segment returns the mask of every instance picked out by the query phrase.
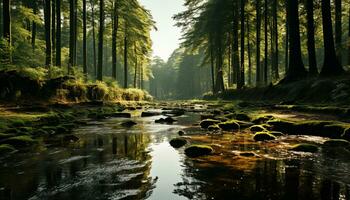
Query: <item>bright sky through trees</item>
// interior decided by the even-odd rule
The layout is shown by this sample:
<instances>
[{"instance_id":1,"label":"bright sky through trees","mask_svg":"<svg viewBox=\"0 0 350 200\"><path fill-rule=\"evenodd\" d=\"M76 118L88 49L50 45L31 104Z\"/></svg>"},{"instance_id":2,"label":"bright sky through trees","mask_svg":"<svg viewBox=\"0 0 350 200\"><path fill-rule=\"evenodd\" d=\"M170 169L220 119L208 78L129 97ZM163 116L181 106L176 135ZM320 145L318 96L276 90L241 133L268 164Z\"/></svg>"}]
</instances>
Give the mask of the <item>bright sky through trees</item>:
<instances>
[{"instance_id":1,"label":"bright sky through trees","mask_svg":"<svg viewBox=\"0 0 350 200\"><path fill-rule=\"evenodd\" d=\"M143 4L146 8L150 10L155 20L158 31L152 31L151 35L153 42L153 55L160 57L166 61L174 50L179 46L179 40L181 36L181 29L174 26L175 22L172 18L174 14L176 14L184 10L183 4L183 0L140 0L141 4Z\"/></svg>"}]
</instances>

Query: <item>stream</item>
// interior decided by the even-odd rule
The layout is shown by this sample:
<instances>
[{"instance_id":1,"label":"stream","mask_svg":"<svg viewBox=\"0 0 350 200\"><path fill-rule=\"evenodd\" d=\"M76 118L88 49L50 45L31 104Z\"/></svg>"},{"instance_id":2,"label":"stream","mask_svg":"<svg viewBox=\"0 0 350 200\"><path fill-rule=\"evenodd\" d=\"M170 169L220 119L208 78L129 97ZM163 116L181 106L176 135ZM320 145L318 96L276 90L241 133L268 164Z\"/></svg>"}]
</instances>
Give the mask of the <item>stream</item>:
<instances>
[{"instance_id":1,"label":"stream","mask_svg":"<svg viewBox=\"0 0 350 200\"><path fill-rule=\"evenodd\" d=\"M112 118L99 121L89 121L87 125L74 130L74 134L79 138L78 142L62 145L42 143L35 151L18 153L0 159L0 199L64 199L69 200L86 199L143 199L166 200L191 199L297 199L337 199L346 200L350 199L350 158L334 157L321 153L292 153L284 150L284 146L294 142L312 141L316 143L322 143L324 138L309 136L286 136L277 143L262 144L251 142L249 133L240 133L211 136L205 136L211 143L224 146L229 154L221 153L207 158L190 159L185 156L183 148L175 149L169 145L169 140L178 136L178 131L187 128L200 121L200 113L193 113L189 112L182 116L175 118L179 121L171 125L154 123L160 116L139 118L139 114L136 110L132 119L138 124L130 129L119 125L131 119ZM239 151L253 151L260 156L251 157L230 156ZM234 141L235 145L217 144L217 141Z\"/></svg>"}]
</instances>

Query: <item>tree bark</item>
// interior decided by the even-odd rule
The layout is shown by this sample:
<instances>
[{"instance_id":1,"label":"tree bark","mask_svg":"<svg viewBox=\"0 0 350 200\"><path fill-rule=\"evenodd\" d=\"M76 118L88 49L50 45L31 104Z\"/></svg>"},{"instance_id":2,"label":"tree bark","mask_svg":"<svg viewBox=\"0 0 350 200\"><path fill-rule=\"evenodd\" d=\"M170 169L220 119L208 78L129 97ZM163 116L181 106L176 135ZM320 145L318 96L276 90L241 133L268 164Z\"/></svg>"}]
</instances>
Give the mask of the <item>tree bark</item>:
<instances>
[{"instance_id":1,"label":"tree bark","mask_svg":"<svg viewBox=\"0 0 350 200\"><path fill-rule=\"evenodd\" d=\"M256 0L256 86L260 86L261 82L261 75L260 50L260 46L261 40L260 42L261 32L261 0Z\"/></svg>"},{"instance_id":2,"label":"tree bark","mask_svg":"<svg viewBox=\"0 0 350 200\"><path fill-rule=\"evenodd\" d=\"M211 73L212 89L213 94L215 94L215 77L214 56L214 51L212 34L210 34L209 42L210 48L209 46L210 50L210 57Z\"/></svg>"},{"instance_id":3,"label":"tree bark","mask_svg":"<svg viewBox=\"0 0 350 200\"><path fill-rule=\"evenodd\" d=\"M342 64L342 0L334 0L335 8L335 35L336 53L337 57L340 64Z\"/></svg>"},{"instance_id":4,"label":"tree bark","mask_svg":"<svg viewBox=\"0 0 350 200\"><path fill-rule=\"evenodd\" d=\"M56 33L56 66L61 66L61 0L56 0Z\"/></svg>"},{"instance_id":5,"label":"tree bark","mask_svg":"<svg viewBox=\"0 0 350 200\"><path fill-rule=\"evenodd\" d=\"M98 67L97 80L102 81L103 79L103 46L104 28L104 0L100 0L100 16L99 18L100 22L98 40Z\"/></svg>"},{"instance_id":6,"label":"tree bark","mask_svg":"<svg viewBox=\"0 0 350 200\"><path fill-rule=\"evenodd\" d=\"M117 78L117 40L118 22L119 24L118 18L119 20L118 13L118 2L119 1L115 0L114 4L114 8L112 21L113 21L112 39L112 76L115 81Z\"/></svg>"},{"instance_id":7,"label":"tree bark","mask_svg":"<svg viewBox=\"0 0 350 200\"><path fill-rule=\"evenodd\" d=\"M309 74L312 76L314 76L318 74L317 63L316 59L315 44L315 38L314 33L315 35L314 18L314 11L313 0L306 0L306 4L307 20L307 46L308 50L309 70Z\"/></svg>"},{"instance_id":8,"label":"tree bark","mask_svg":"<svg viewBox=\"0 0 350 200\"><path fill-rule=\"evenodd\" d=\"M91 7L92 23L92 36L93 42L92 40L93 44L93 60L94 74L94 78L98 77L97 76L97 66L96 59L97 61L96 56L96 44L95 23L95 19L94 4L93 0L90 0Z\"/></svg>"},{"instance_id":9,"label":"tree bark","mask_svg":"<svg viewBox=\"0 0 350 200\"><path fill-rule=\"evenodd\" d=\"M55 0L50 0L52 4L51 13L52 18L51 19L51 39L52 43L51 41L52 47L52 58L56 57L55 56L56 42L55 34L56 36L56 26L55 28L56 22L56 4Z\"/></svg>"},{"instance_id":10,"label":"tree bark","mask_svg":"<svg viewBox=\"0 0 350 200\"><path fill-rule=\"evenodd\" d=\"M11 48L12 44L11 37L12 39L11 30L11 1L9 0L3 0L3 36L5 40L7 43L5 47L2 48L6 48L5 51L6 52L3 58L2 58L4 63L12 63L11 52L12 51L8 48Z\"/></svg>"},{"instance_id":11,"label":"tree bark","mask_svg":"<svg viewBox=\"0 0 350 200\"><path fill-rule=\"evenodd\" d=\"M268 0L265 0L264 5L264 46L265 44L264 51L264 64L263 77L263 81L265 86L268 85L268 51Z\"/></svg>"},{"instance_id":12,"label":"tree bark","mask_svg":"<svg viewBox=\"0 0 350 200\"><path fill-rule=\"evenodd\" d=\"M128 86L128 54L127 56L128 52L128 41L127 37L126 28L127 28L125 24L125 28L124 45L124 88L127 88Z\"/></svg>"},{"instance_id":13,"label":"tree bark","mask_svg":"<svg viewBox=\"0 0 350 200\"><path fill-rule=\"evenodd\" d=\"M246 32L247 38L247 46L248 50L247 48L248 54L248 86L251 86L252 84L252 67L251 56L251 52L250 35L250 29L249 20L248 16L249 16L248 14L246 18L247 34Z\"/></svg>"},{"instance_id":14,"label":"tree bark","mask_svg":"<svg viewBox=\"0 0 350 200\"><path fill-rule=\"evenodd\" d=\"M326 76L341 75L344 71L344 70L341 65L337 58L335 49L334 44L333 31L332 27L331 12L330 0L322 0L322 17L323 29L324 51L324 61L322 69L320 75L322 76Z\"/></svg>"},{"instance_id":15,"label":"tree bark","mask_svg":"<svg viewBox=\"0 0 350 200\"><path fill-rule=\"evenodd\" d=\"M134 44L134 49L135 59L135 63L134 78L134 88L137 88L137 70L138 66L137 53L136 44Z\"/></svg>"},{"instance_id":16,"label":"tree bark","mask_svg":"<svg viewBox=\"0 0 350 200\"><path fill-rule=\"evenodd\" d=\"M234 7L234 11L233 28L233 41L232 48L233 58L232 56L233 68L232 70L233 74L233 82L237 84L235 85L238 87L240 83L240 68L239 49L239 43L238 38L239 40L239 33L238 35L239 29L239 8L238 1L236 1Z\"/></svg>"},{"instance_id":17,"label":"tree bark","mask_svg":"<svg viewBox=\"0 0 350 200\"><path fill-rule=\"evenodd\" d=\"M278 80L279 78L279 58L278 39L278 14L277 16L278 8L278 2L279 1L275 0L273 2L273 20L272 35L273 35L272 39L274 40L270 41L273 43L272 62L272 77L274 81Z\"/></svg>"},{"instance_id":18,"label":"tree bark","mask_svg":"<svg viewBox=\"0 0 350 200\"><path fill-rule=\"evenodd\" d=\"M83 0L83 72L86 79L87 77L88 72L87 69L87 19L86 12L87 14L86 7L86 0Z\"/></svg>"},{"instance_id":19,"label":"tree bark","mask_svg":"<svg viewBox=\"0 0 350 200\"><path fill-rule=\"evenodd\" d=\"M45 40L46 44L45 57L45 64L47 68L51 68L50 67L52 63L51 57L52 59L51 38L51 1L49 0L44 0L44 15L45 33Z\"/></svg>"},{"instance_id":20,"label":"tree bark","mask_svg":"<svg viewBox=\"0 0 350 200\"><path fill-rule=\"evenodd\" d=\"M245 58L245 51L244 53L245 47L245 0L241 0L240 4L241 8L240 10L241 26L241 38L240 61L240 71L237 73L240 73L240 79L237 85L238 90L239 89L241 89L244 87L245 83L245 64L244 66Z\"/></svg>"},{"instance_id":21,"label":"tree bark","mask_svg":"<svg viewBox=\"0 0 350 200\"><path fill-rule=\"evenodd\" d=\"M293 81L306 77L307 73L304 66L302 59L301 52L300 35L299 20L298 1L292 0L287 0L287 14L289 38L289 65L287 73L285 79L285 81Z\"/></svg>"},{"instance_id":22,"label":"tree bark","mask_svg":"<svg viewBox=\"0 0 350 200\"><path fill-rule=\"evenodd\" d=\"M69 39L69 57L68 70L68 74L70 74L72 73L72 69L74 65L74 42L75 44L74 38L75 40L74 35L75 29L74 25L75 15L75 0L71 0L69 1L70 9L69 27L70 32Z\"/></svg>"},{"instance_id":23,"label":"tree bark","mask_svg":"<svg viewBox=\"0 0 350 200\"><path fill-rule=\"evenodd\" d=\"M36 38L37 29L37 25L33 20L32 25L32 32L31 43L33 51L35 50ZM33 1L33 13L36 15L38 12L38 8L37 1Z\"/></svg>"}]
</instances>

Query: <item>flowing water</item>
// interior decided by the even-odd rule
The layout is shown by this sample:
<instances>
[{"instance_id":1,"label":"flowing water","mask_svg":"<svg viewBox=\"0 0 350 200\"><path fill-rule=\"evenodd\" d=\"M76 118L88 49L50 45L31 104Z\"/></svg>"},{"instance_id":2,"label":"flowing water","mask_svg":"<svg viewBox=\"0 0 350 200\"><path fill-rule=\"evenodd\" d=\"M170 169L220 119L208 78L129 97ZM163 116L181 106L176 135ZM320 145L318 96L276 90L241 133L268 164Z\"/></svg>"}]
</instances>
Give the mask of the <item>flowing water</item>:
<instances>
[{"instance_id":1,"label":"flowing water","mask_svg":"<svg viewBox=\"0 0 350 200\"><path fill-rule=\"evenodd\" d=\"M177 132L199 121L199 114L188 113L178 118L178 122L173 125L155 124L154 120L161 116L144 118L136 117L132 119L139 124L131 128L127 128L120 126L124 119L111 119L100 121L90 121L88 126L78 128L73 132L81 139L77 142L69 144L57 143L41 145L36 151L28 153L17 153L0 160L0 199L101 199L145 199L166 200L189 199L318 199L350 199L350 157L329 156L324 153L309 154L305 153L290 153L283 148L294 141L305 141L322 142L323 138L300 136L292 136L283 138L278 143L262 144L249 141L245 133L205 137L226 151L208 158L190 159L185 156L182 149L176 150L169 145L169 139L177 136ZM255 152L258 156L252 157L233 156L238 152L247 150ZM230 141L221 145L220 141Z\"/></svg>"}]
</instances>

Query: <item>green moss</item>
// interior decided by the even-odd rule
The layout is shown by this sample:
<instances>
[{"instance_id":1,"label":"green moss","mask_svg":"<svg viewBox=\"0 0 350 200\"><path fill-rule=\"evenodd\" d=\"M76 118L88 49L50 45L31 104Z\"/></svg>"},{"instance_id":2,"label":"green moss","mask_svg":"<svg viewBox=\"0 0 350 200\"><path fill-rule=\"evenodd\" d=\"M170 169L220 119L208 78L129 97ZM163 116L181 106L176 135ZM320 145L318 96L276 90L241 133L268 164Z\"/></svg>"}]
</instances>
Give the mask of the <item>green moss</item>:
<instances>
[{"instance_id":1,"label":"green moss","mask_svg":"<svg viewBox=\"0 0 350 200\"><path fill-rule=\"evenodd\" d=\"M179 148L187 144L187 140L183 138L177 138L170 140L170 142L169 142L171 146L175 148Z\"/></svg>"},{"instance_id":2,"label":"green moss","mask_svg":"<svg viewBox=\"0 0 350 200\"><path fill-rule=\"evenodd\" d=\"M284 136L285 135L281 132L277 131L270 131L268 132L276 137Z\"/></svg>"},{"instance_id":3,"label":"green moss","mask_svg":"<svg viewBox=\"0 0 350 200\"><path fill-rule=\"evenodd\" d=\"M214 151L212 148L212 147L204 145L191 145L185 149L185 152L186 156L193 158L202 156L209 155Z\"/></svg>"},{"instance_id":4,"label":"green moss","mask_svg":"<svg viewBox=\"0 0 350 200\"><path fill-rule=\"evenodd\" d=\"M37 142L29 136L14 136L16 137L11 137L5 140L4 142L8 144L12 145L16 147L23 147L32 145Z\"/></svg>"},{"instance_id":5,"label":"green moss","mask_svg":"<svg viewBox=\"0 0 350 200\"><path fill-rule=\"evenodd\" d=\"M303 144L298 144L293 146L290 150L294 151L303 152L307 152L314 153L318 151L318 146L311 144L301 143Z\"/></svg>"},{"instance_id":6,"label":"green moss","mask_svg":"<svg viewBox=\"0 0 350 200\"><path fill-rule=\"evenodd\" d=\"M219 123L218 125L222 130L226 131L239 130L240 128L240 124L236 121L238 120L230 120L230 121Z\"/></svg>"},{"instance_id":7,"label":"green moss","mask_svg":"<svg viewBox=\"0 0 350 200\"><path fill-rule=\"evenodd\" d=\"M254 125L249 128L251 132L267 132L267 130L264 126L260 125Z\"/></svg>"},{"instance_id":8,"label":"green moss","mask_svg":"<svg viewBox=\"0 0 350 200\"><path fill-rule=\"evenodd\" d=\"M276 137L268 132L257 132L253 137L254 140L257 141L262 141L273 140L277 139Z\"/></svg>"},{"instance_id":9,"label":"green moss","mask_svg":"<svg viewBox=\"0 0 350 200\"><path fill-rule=\"evenodd\" d=\"M15 151L16 150L12 145L6 144L1 144L0 147L0 154L3 154Z\"/></svg>"},{"instance_id":10,"label":"green moss","mask_svg":"<svg viewBox=\"0 0 350 200\"><path fill-rule=\"evenodd\" d=\"M204 119L206 120L202 120L200 123L200 126L205 129L206 129L210 126L217 124L221 123L220 122L219 120L208 119Z\"/></svg>"},{"instance_id":11,"label":"green moss","mask_svg":"<svg viewBox=\"0 0 350 200\"><path fill-rule=\"evenodd\" d=\"M263 115L257 114L259 115L255 115L251 118L253 118L252 121L255 124L264 124L270 120L276 119L273 117L275 116L269 115Z\"/></svg>"}]
</instances>

